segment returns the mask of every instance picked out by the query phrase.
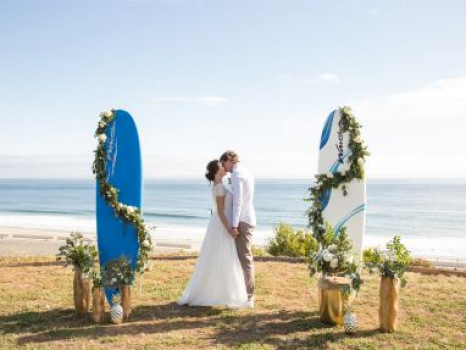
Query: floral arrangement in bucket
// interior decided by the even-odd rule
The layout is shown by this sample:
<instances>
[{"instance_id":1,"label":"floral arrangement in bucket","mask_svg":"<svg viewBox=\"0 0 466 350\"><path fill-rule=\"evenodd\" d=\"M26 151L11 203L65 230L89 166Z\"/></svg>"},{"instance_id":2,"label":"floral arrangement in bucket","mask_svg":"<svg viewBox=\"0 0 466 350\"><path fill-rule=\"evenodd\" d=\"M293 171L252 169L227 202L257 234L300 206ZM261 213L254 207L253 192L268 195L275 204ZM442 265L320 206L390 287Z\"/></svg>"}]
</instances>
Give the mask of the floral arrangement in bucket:
<instances>
[{"instance_id":1,"label":"floral arrangement in bucket","mask_svg":"<svg viewBox=\"0 0 466 350\"><path fill-rule=\"evenodd\" d=\"M127 205L119 201L119 190L114 186L107 182L105 174L106 164L106 147L107 137L106 133L108 125L116 118L116 110L107 110L100 114L100 120L94 136L98 139L98 145L95 151L95 159L93 165L93 172L99 185L100 193L103 197L108 205L113 208L115 215L119 218L131 224L135 227L138 237L139 245L138 260L136 266L136 271L142 274L149 269L149 261L152 250L152 242L148 228L145 223L140 208Z\"/></svg>"},{"instance_id":2,"label":"floral arrangement in bucket","mask_svg":"<svg viewBox=\"0 0 466 350\"><path fill-rule=\"evenodd\" d=\"M109 274L111 277L108 283L111 285L119 285L117 286L126 285L133 285L135 276L132 268L131 263L125 256L121 256L116 264L111 265L111 270Z\"/></svg>"},{"instance_id":3,"label":"floral arrangement in bucket","mask_svg":"<svg viewBox=\"0 0 466 350\"><path fill-rule=\"evenodd\" d=\"M372 274L378 272L383 279L385 277L399 279L401 288L405 287L407 283L405 276L405 273L411 263L411 257L410 252L401 241L400 236L395 235L393 239L386 244L386 249L384 250L380 249L379 247L366 249L363 254L363 258L364 264Z\"/></svg>"},{"instance_id":4,"label":"floral arrangement in bucket","mask_svg":"<svg viewBox=\"0 0 466 350\"><path fill-rule=\"evenodd\" d=\"M351 252L352 244L350 239L346 232L346 228L343 227L340 231L338 235L335 235L331 226L327 222L326 227L326 233L323 237L323 239L317 252L311 254L309 264L310 275L313 276L318 272L322 272L324 278L330 274L340 274L351 280L351 285L345 288L345 292L350 293L351 289L357 292L363 282L358 271L359 269L359 263L358 261Z\"/></svg>"},{"instance_id":5,"label":"floral arrangement in bucket","mask_svg":"<svg viewBox=\"0 0 466 350\"><path fill-rule=\"evenodd\" d=\"M394 236L394 238L386 244L386 251L379 248L371 248L364 251L363 258L365 265L372 273L377 272L381 275L381 280L379 294L380 298L379 313L379 319L380 329L385 332L392 332L396 331L398 324L399 302L399 296L400 288L406 287L405 273L411 263L411 256L409 251L401 242L400 236Z\"/></svg>"},{"instance_id":6,"label":"floral arrangement in bucket","mask_svg":"<svg viewBox=\"0 0 466 350\"><path fill-rule=\"evenodd\" d=\"M84 239L83 235L77 232L72 232L66 240L65 245L61 246L57 255L57 260L65 260L64 268L70 264L74 266L75 268L79 268L86 278L90 278L89 277L92 271L94 265L94 261L97 255L96 246L84 243Z\"/></svg>"},{"instance_id":7,"label":"floral arrangement in bucket","mask_svg":"<svg viewBox=\"0 0 466 350\"><path fill-rule=\"evenodd\" d=\"M107 271L105 272L107 277L106 284L111 287L118 289L120 297L121 306L123 307L124 315L123 314L124 319L129 319L131 312L132 308L131 304L132 294L131 288L134 282L135 277L135 273L132 267L131 261L126 258L125 256L121 256L118 260L109 265L106 266Z\"/></svg>"},{"instance_id":8,"label":"floral arrangement in bucket","mask_svg":"<svg viewBox=\"0 0 466 350\"><path fill-rule=\"evenodd\" d=\"M92 273L92 271L97 253L96 249L94 245L85 244L83 235L77 232L72 234L66 240L65 245L61 246L57 255L58 260L65 259L65 267L72 263L74 271L73 286L73 296L75 311L79 315L86 315L89 309L90 291L89 282L89 278Z\"/></svg>"},{"instance_id":9,"label":"floral arrangement in bucket","mask_svg":"<svg viewBox=\"0 0 466 350\"><path fill-rule=\"evenodd\" d=\"M309 261L309 266L311 277L318 272L322 272L322 276L319 280L318 285L318 294L320 318L324 323L345 325L345 329L349 333L355 333L357 329L356 315L352 311L351 305L363 282L359 273L359 263L352 253L352 243L346 232L345 228L341 229L337 236L330 225L326 223L326 233L322 238L320 245L319 250L311 255Z\"/></svg>"},{"instance_id":10,"label":"floral arrangement in bucket","mask_svg":"<svg viewBox=\"0 0 466 350\"><path fill-rule=\"evenodd\" d=\"M93 282L93 286L92 290L93 298L92 319L97 323L102 322L104 318L105 306L105 291L104 287L105 279L105 270L101 267L96 269L94 266L91 271L91 275Z\"/></svg>"}]
</instances>

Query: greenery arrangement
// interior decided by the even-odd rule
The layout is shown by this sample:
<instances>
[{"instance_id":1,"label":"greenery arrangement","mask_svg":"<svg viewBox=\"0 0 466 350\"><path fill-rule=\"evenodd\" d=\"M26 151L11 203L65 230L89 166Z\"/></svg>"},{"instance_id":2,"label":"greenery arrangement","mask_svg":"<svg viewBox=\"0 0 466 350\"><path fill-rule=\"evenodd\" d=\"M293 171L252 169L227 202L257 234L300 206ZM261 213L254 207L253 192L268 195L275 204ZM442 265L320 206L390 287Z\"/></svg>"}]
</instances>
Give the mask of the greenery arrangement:
<instances>
[{"instance_id":1,"label":"greenery arrangement","mask_svg":"<svg viewBox=\"0 0 466 350\"><path fill-rule=\"evenodd\" d=\"M286 223L280 223L275 228L275 236L269 240L267 244L266 251L273 256L305 257L308 257L317 250L318 244L312 234L302 229L295 231L292 226Z\"/></svg>"},{"instance_id":2,"label":"greenery arrangement","mask_svg":"<svg viewBox=\"0 0 466 350\"><path fill-rule=\"evenodd\" d=\"M131 263L126 257L122 256L118 259L118 263L112 266L110 274L112 277L109 283L113 285L115 284L120 285L132 285L134 281L134 275Z\"/></svg>"},{"instance_id":3,"label":"greenery arrangement","mask_svg":"<svg viewBox=\"0 0 466 350\"><path fill-rule=\"evenodd\" d=\"M85 244L84 242L83 235L77 232L72 232L70 236L66 239L66 243L59 248L59 252L57 256L59 260L64 259L65 261L64 268L70 264L74 266L79 267L85 275L89 276L92 272L94 261L97 255L97 251L94 245Z\"/></svg>"},{"instance_id":4,"label":"greenery arrangement","mask_svg":"<svg viewBox=\"0 0 466 350\"><path fill-rule=\"evenodd\" d=\"M93 283L93 288L99 288L104 286L105 280L105 270L103 267L97 268L96 269L94 265L90 270L90 275L92 279Z\"/></svg>"},{"instance_id":5,"label":"greenery arrangement","mask_svg":"<svg viewBox=\"0 0 466 350\"><path fill-rule=\"evenodd\" d=\"M139 244L138 260L136 266L136 271L141 274L149 269L149 261L152 250L152 243L149 231L144 221L140 208L124 204L119 201L119 191L117 188L106 181L105 171L106 167L106 150L105 145L107 140L106 131L108 126L116 117L116 110L109 110L101 113L95 136L98 140L98 145L95 151L95 159L93 165L93 171L99 184L100 192L108 205L112 207L116 216L121 219L133 225L137 232Z\"/></svg>"},{"instance_id":6,"label":"greenery arrangement","mask_svg":"<svg viewBox=\"0 0 466 350\"><path fill-rule=\"evenodd\" d=\"M311 277L315 275L318 272L322 272L324 277L329 274L342 274L351 279L351 286L355 291L359 291L360 287L363 282L358 271L359 269L359 261L351 254L352 245L351 241L346 232L346 228L342 228L337 236L335 235L332 227L328 224L326 224L326 232L322 239L319 249L315 253L311 254L309 268Z\"/></svg>"},{"instance_id":7,"label":"greenery arrangement","mask_svg":"<svg viewBox=\"0 0 466 350\"><path fill-rule=\"evenodd\" d=\"M349 136L348 147L350 152L348 156L348 161L350 165L349 169L343 173L338 172L334 173L330 172L326 174L318 174L315 176L316 180L315 186L310 188L310 198L308 199L312 204L306 213L308 217L309 226L312 230L313 234L317 241L321 241L326 231L325 224L322 215L322 199L326 193L332 189L337 189L340 185L345 197L348 193L346 185L354 179L364 179L364 170L365 158L370 155L362 138L360 130L362 127L353 115L350 107L345 106L339 109L341 116L339 123L339 131L341 135L348 132Z\"/></svg>"},{"instance_id":8,"label":"greenery arrangement","mask_svg":"<svg viewBox=\"0 0 466 350\"><path fill-rule=\"evenodd\" d=\"M400 286L404 287L407 282L404 275L411 262L411 256L409 251L401 242L400 236L395 235L393 239L386 244L386 250L382 250L378 247L365 250L363 254L363 260L365 265L372 274L378 272L383 277L397 278L400 279Z\"/></svg>"}]
</instances>

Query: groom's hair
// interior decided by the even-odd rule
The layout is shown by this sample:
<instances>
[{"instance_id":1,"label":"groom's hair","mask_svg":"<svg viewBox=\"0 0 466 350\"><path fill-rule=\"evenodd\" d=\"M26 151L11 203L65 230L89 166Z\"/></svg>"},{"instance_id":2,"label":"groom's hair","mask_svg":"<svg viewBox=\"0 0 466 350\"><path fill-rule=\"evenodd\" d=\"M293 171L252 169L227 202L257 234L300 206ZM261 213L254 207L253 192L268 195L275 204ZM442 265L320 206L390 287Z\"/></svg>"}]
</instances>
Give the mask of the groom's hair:
<instances>
[{"instance_id":1,"label":"groom's hair","mask_svg":"<svg viewBox=\"0 0 466 350\"><path fill-rule=\"evenodd\" d=\"M225 162L225 161L229 160L235 163L238 162L239 162L239 157L235 152L231 150L227 150L221 155L220 160L221 162Z\"/></svg>"}]
</instances>

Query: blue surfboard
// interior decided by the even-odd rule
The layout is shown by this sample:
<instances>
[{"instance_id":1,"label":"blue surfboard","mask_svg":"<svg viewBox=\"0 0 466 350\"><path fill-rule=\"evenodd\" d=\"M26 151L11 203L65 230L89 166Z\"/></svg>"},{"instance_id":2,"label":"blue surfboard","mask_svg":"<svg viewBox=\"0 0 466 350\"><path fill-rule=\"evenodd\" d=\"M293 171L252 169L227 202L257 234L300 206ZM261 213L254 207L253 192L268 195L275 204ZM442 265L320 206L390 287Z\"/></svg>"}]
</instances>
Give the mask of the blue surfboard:
<instances>
[{"instance_id":1,"label":"blue surfboard","mask_svg":"<svg viewBox=\"0 0 466 350\"><path fill-rule=\"evenodd\" d=\"M116 117L108 124L106 132L107 140L105 145L106 153L106 165L105 174L107 182L119 189L119 201L124 204L142 208L142 165L139 138L135 122L128 112L121 110L116 110ZM101 196L98 181L96 187L97 236L100 264L104 269L107 264L117 260L123 256L133 265L133 271L137 263L139 246L137 232L133 226L116 217L113 208L106 204L105 199ZM105 291L108 302L112 305L113 296L118 293L118 289L106 284Z\"/></svg>"}]
</instances>

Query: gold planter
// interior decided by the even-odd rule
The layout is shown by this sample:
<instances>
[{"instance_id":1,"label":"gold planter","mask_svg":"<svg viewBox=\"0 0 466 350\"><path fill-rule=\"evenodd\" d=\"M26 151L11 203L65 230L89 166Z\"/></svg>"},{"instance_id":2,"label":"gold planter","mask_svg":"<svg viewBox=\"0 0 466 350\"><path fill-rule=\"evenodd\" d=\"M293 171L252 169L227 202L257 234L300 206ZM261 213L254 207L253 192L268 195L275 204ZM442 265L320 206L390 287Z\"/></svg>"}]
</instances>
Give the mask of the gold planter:
<instances>
[{"instance_id":1,"label":"gold planter","mask_svg":"<svg viewBox=\"0 0 466 350\"><path fill-rule=\"evenodd\" d=\"M338 274L329 274L320 278L318 282L318 298L320 318L322 322L332 325L343 325L344 321L343 319L345 311L345 304L351 302L352 297L343 291L351 285L351 280Z\"/></svg>"},{"instance_id":2,"label":"gold planter","mask_svg":"<svg viewBox=\"0 0 466 350\"><path fill-rule=\"evenodd\" d=\"M104 287L97 287L93 288L93 301L92 318L94 322L99 323L103 322L105 313L105 291Z\"/></svg>"},{"instance_id":3,"label":"gold planter","mask_svg":"<svg viewBox=\"0 0 466 350\"><path fill-rule=\"evenodd\" d=\"M90 289L89 280L85 278L80 267L74 266L73 291L73 297L74 301L75 311L78 316L84 316L88 314L89 309L90 293Z\"/></svg>"},{"instance_id":4,"label":"gold planter","mask_svg":"<svg viewBox=\"0 0 466 350\"><path fill-rule=\"evenodd\" d=\"M395 332L398 326L399 301L400 283L399 278L383 277L381 280L379 293L380 297L379 314L379 318L380 330L383 332Z\"/></svg>"},{"instance_id":5,"label":"gold planter","mask_svg":"<svg viewBox=\"0 0 466 350\"><path fill-rule=\"evenodd\" d=\"M124 320L128 320L131 314L132 309L131 300L132 295L131 286L127 284L123 284L121 287L122 293L122 298L123 316Z\"/></svg>"}]
</instances>

